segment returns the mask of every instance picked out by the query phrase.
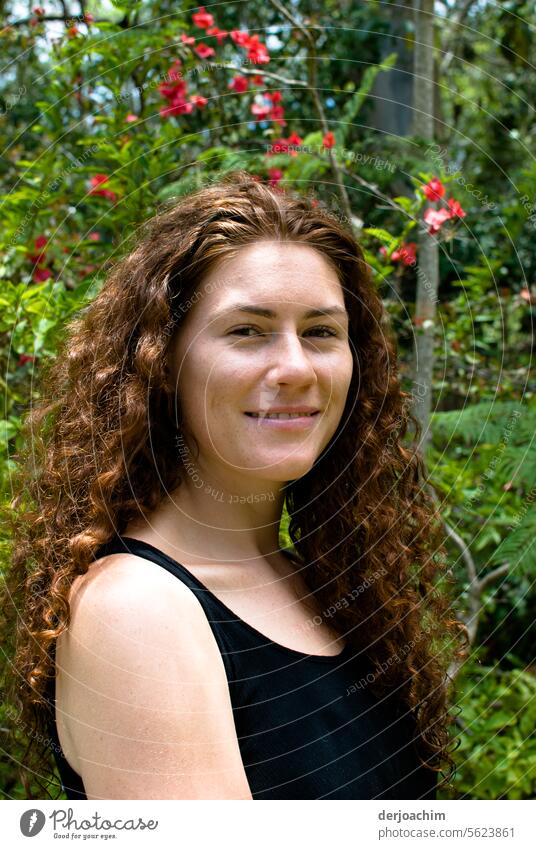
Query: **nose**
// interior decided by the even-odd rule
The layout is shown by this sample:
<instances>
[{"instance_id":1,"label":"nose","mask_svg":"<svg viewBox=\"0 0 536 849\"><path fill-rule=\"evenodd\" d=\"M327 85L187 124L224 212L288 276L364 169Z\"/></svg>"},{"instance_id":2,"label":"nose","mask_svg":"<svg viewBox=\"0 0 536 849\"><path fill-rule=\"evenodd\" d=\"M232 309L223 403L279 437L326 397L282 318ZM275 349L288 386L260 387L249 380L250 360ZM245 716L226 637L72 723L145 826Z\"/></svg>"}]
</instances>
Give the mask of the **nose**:
<instances>
[{"instance_id":1,"label":"nose","mask_svg":"<svg viewBox=\"0 0 536 849\"><path fill-rule=\"evenodd\" d=\"M284 383L307 384L316 382L317 378L316 373L310 354L305 350L301 338L293 331L274 333L274 344L270 345L268 356L272 365L267 377L269 383Z\"/></svg>"}]
</instances>

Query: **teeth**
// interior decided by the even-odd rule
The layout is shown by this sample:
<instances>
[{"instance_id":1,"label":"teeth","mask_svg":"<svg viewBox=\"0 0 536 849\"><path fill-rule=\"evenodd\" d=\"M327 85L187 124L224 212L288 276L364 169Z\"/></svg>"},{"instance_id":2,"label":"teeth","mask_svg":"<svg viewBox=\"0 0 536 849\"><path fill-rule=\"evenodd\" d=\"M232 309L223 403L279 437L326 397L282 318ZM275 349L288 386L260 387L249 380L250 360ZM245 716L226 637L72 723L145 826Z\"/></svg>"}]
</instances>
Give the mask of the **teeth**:
<instances>
[{"instance_id":1,"label":"teeth","mask_svg":"<svg viewBox=\"0 0 536 849\"><path fill-rule=\"evenodd\" d=\"M283 419L300 418L306 416L310 416L314 413L251 413L252 417L260 418L258 417L265 418Z\"/></svg>"}]
</instances>

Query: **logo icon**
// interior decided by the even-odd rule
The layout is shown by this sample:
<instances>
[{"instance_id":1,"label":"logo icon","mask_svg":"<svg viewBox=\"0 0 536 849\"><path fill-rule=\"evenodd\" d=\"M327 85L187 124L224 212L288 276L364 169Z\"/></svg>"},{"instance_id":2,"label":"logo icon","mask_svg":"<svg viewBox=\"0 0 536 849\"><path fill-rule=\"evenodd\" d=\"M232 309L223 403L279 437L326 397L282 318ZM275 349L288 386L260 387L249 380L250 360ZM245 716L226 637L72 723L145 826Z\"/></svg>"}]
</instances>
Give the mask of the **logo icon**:
<instances>
[{"instance_id":1,"label":"logo icon","mask_svg":"<svg viewBox=\"0 0 536 849\"><path fill-rule=\"evenodd\" d=\"M23 835L27 837L32 837L38 834L43 828L45 824L46 818L43 812L37 809L30 809L23 813L20 819L20 828Z\"/></svg>"}]
</instances>

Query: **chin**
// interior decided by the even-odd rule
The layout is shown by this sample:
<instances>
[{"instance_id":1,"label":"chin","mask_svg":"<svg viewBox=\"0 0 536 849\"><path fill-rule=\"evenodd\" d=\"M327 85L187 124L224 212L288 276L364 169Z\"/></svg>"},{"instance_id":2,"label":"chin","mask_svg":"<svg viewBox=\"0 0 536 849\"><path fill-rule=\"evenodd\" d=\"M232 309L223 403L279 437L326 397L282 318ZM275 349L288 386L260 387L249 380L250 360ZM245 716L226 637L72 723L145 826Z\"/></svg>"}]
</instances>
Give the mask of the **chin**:
<instances>
[{"instance_id":1,"label":"chin","mask_svg":"<svg viewBox=\"0 0 536 849\"><path fill-rule=\"evenodd\" d=\"M306 461L292 462L283 459L279 462L259 461L257 468L252 470L265 477L272 480L276 483L285 483L290 480L294 480L302 477L310 471L314 463L314 458Z\"/></svg>"}]
</instances>

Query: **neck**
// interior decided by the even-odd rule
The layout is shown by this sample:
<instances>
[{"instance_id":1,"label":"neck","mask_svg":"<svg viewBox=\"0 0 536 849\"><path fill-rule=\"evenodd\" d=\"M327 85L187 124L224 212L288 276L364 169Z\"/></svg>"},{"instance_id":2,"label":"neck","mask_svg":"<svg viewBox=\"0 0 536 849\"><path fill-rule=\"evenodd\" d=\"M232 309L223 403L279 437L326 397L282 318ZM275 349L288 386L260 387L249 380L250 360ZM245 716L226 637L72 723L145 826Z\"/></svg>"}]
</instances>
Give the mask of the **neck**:
<instances>
[{"instance_id":1,"label":"neck","mask_svg":"<svg viewBox=\"0 0 536 849\"><path fill-rule=\"evenodd\" d=\"M242 478L223 482L223 476L209 475L204 471L193 476L185 474L181 483L162 503L151 520L151 529L182 553L191 557L219 561L253 561L268 557L279 551L279 530L285 495L285 483Z\"/></svg>"}]
</instances>

